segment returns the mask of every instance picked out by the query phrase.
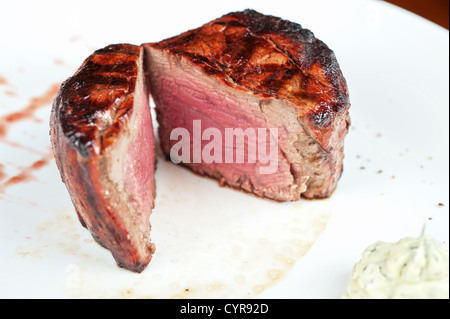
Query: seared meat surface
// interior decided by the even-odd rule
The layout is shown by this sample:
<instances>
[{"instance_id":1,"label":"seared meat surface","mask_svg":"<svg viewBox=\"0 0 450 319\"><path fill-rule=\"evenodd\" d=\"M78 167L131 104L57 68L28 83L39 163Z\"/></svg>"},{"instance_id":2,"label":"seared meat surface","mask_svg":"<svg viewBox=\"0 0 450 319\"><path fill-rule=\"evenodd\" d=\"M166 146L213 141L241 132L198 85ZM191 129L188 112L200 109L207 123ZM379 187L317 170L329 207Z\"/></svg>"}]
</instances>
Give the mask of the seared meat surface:
<instances>
[{"instance_id":1,"label":"seared meat surface","mask_svg":"<svg viewBox=\"0 0 450 319\"><path fill-rule=\"evenodd\" d=\"M151 114L148 101L150 92L156 106L159 141L166 157L189 168L196 173L217 179L220 183L261 197L279 201L296 201L303 197L311 199L328 197L333 192L343 171L344 142L350 123L349 112L350 104L347 85L333 52L310 31L297 24L250 10L228 14L199 28L157 43L148 43L138 46L127 44L111 45L95 52L87 58L75 74L63 83L54 103L51 116L51 138L56 162L81 222L101 245L110 250L119 266L140 273L149 263L156 248L150 239L150 217L155 201L155 144ZM187 156L173 151L179 144L180 135L173 137L180 130L191 137L186 144ZM220 148L210 146L215 137L221 142ZM199 155L210 155L207 159Z\"/></svg>"},{"instance_id":2,"label":"seared meat surface","mask_svg":"<svg viewBox=\"0 0 450 319\"><path fill-rule=\"evenodd\" d=\"M154 245L150 240L150 228L149 217L154 206L155 191L154 178L154 137L147 90L142 70L142 47L120 43L97 51L88 58L74 75L62 84L59 93L54 102L51 117L51 138L56 161L63 181L66 185L81 222L101 245L110 250L119 266L135 271L140 272L147 266L155 249Z\"/></svg>"},{"instance_id":3,"label":"seared meat surface","mask_svg":"<svg viewBox=\"0 0 450 319\"><path fill-rule=\"evenodd\" d=\"M321 198L329 196L335 188L342 172L343 146L350 122L348 112L350 105L347 86L334 54L324 43L314 37L313 33L297 24L271 16L266 16L251 10L226 15L199 28L157 43L146 44L146 68L153 97L156 104L161 144L166 156L170 158L170 151L177 141L170 138L171 131L179 127L185 128L194 136L192 121L201 120L204 130L214 127L224 132L226 128L276 128L278 132L278 170L272 174L260 174L261 162L243 164L227 163L205 163L182 163L198 173L218 179L222 184L247 191L256 195L282 201L296 201L302 196L309 198ZM208 142L204 140L202 147L206 146Z\"/></svg>"}]
</instances>

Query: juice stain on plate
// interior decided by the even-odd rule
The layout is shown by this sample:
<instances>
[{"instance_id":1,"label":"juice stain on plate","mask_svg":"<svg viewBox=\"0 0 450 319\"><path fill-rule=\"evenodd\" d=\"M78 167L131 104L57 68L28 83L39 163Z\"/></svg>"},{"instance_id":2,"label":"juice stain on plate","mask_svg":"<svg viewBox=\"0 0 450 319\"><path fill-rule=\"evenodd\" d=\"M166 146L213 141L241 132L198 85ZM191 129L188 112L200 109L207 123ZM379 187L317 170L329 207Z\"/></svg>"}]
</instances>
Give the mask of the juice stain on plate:
<instances>
[{"instance_id":1,"label":"juice stain on plate","mask_svg":"<svg viewBox=\"0 0 450 319\"><path fill-rule=\"evenodd\" d=\"M60 84L54 84L41 96L35 97L31 99L29 104L24 108L18 111L4 115L0 116L0 139L5 137L7 134L9 126L17 122L25 120L31 119L40 123L40 119L36 118L35 114L40 108L44 107L48 107L56 96L60 86Z\"/></svg>"},{"instance_id":2,"label":"juice stain on plate","mask_svg":"<svg viewBox=\"0 0 450 319\"><path fill-rule=\"evenodd\" d=\"M0 75L0 85L8 85L8 81L4 77Z\"/></svg>"},{"instance_id":3,"label":"juice stain on plate","mask_svg":"<svg viewBox=\"0 0 450 319\"><path fill-rule=\"evenodd\" d=\"M32 240L16 249L16 255L31 261L47 262L51 265L60 265L61 257L76 261L65 264L66 280L60 284L68 298L248 298L255 297L269 287L282 280L299 259L306 254L317 238L326 227L331 208L327 201L301 201L297 203L277 203L247 195L227 188L218 187L217 182L193 174L188 170L165 161L159 152L158 165L156 173L157 193L156 206L151 216L152 230L151 236L158 249L144 273L136 274L118 267L109 251L98 245L87 230L80 225L70 201L65 208L53 213L37 228ZM36 153L41 156L20 168L17 174L9 175L4 162L0 167L0 192L13 185L34 180L33 172L46 166L52 158L52 153L37 152L29 147L7 139L9 127L26 119L44 125L35 114L40 108L49 107L59 88L59 84L54 84L41 96L32 98L26 107L18 111L0 116L0 142L14 148L20 148L29 153ZM44 132L48 133L47 124Z\"/></svg>"},{"instance_id":4,"label":"juice stain on plate","mask_svg":"<svg viewBox=\"0 0 450 319\"><path fill-rule=\"evenodd\" d=\"M0 166L0 183L6 176L6 175L4 171L4 167L1 163Z\"/></svg>"},{"instance_id":5,"label":"juice stain on plate","mask_svg":"<svg viewBox=\"0 0 450 319\"><path fill-rule=\"evenodd\" d=\"M0 164L0 196L8 187L22 183L27 182L34 180L34 172L41 169L45 166L49 164L49 163L53 158L53 154L49 153L41 159L36 161L29 166L20 168L20 173L8 178L3 183L1 179L5 179L6 175L3 171L3 166L4 165Z\"/></svg>"},{"instance_id":6,"label":"juice stain on plate","mask_svg":"<svg viewBox=\"0 0 450 319\"><path fill-rule=\"evenodd\" d=\"M52 84L42 95L31 98L29 103L22 109L6 114L0 115L0 143L7 145L10 147L19 148L26 152L32 153L40 155L39 159L35 160L27 166L23 167L19 167L19 172L10 177L7 173L8 171L7 163L0 163L0 196L8 187L33 180L34 180L33 172L39 170L48 164L53 157L51 149L42 151L42 146L38 151L29 146L26 146L14 141L7 139L9 128L13 125L30 119L37 123L41 123L43 121L36 116L36 112L40 109L45 107L49 108L59 89L60 84ZM49 131L47 125L45 127L45 132ZM2 83L8 83L4 79ZM1 162L5 158L0 158Z\"/></svg>"},{"instance_id":7,"label":"juice stain on plate","mask_svg":"<svg viewBox=\"0 0 450 319\"><path fill-rule=\"evenodd\" d=\"M76 261L66 265L67 279L61 286L68 298L250 298L255 297L269 287L282 280L299 259L305 255L326 226L332 209L326 201L301 201L297 203L277 203L257 198L229 189L219 187L215 181L199 177L184 169L159 158L156 178L158 193L155 208L150 218L152 225L151 237L157 248L152 260L144 272L138 274L119 268L115 263L109 251L99 246L77 220L75 210L70 206L51 216L39 227L32 243L17 248L16 253L27 258L44 259L49 262L62 256L69 256Z\"/></svg>"}]
</instances>

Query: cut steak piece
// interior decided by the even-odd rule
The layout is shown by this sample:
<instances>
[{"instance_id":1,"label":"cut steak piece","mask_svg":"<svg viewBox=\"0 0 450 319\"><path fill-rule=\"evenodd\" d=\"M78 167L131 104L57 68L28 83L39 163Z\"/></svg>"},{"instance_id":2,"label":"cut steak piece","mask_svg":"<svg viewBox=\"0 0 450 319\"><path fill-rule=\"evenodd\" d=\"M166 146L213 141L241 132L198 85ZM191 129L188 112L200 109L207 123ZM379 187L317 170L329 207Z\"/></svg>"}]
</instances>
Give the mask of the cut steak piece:
<instances>
[{"instance_id":1,"label":"cut steak piece","mask_svg":"<svg viewBox=\"0 0 450 319\"><path fill-rule=\"evenodd\" d=\"M199 28L160 42L145 44L145 69L156 108L159 136L163 152L169 158L172 150L180 140L170 138L172 133L177 128L184 128L191 137L195 136L194 121L201 121L203 135L210 128L218 129L223 137L227 128L254 129L265 128L277 129L277 149L278 169L271 174L262 174L260 168L264 166L261 161L238 163L230 163L226 161L194 161L194 150L200 142L190 138L190 160L181 163L197 173L218 179L220 183L263 197L280 201L297 201L302 196L312 199L328 197L335 188L342 173L344 140L350 124L349 113L350 104L347 85L334 54L324 43L314 37L313 33L297 24L250 10L226 15ZM241 145L248 151L250 141L245 139ZM207 146L209 140L202 140L201 148ZM229 150L223 144L222 157ZM271 143L263 142L266 147Z\"/></svg>"},{"instance_id":2,"label":"cut steak piece","mask_svg":"<svg viewBox=\"0 0 450 319\"><path fill-rule=\"evenodd\" d=\"M150 239L150 224L149 217L154 206L155 192L154 174L155 162L155 146L152 122L148 99L148 93L142 67L143 63L143 47L126 44L117 44L98 50L87 59L73 76L63 83L53 105L51 116L51 137L55 158L63 181L66 185L81 222L101 245L110 250L118 265L139 273L148 265L155 250L155 246Z\"/></svg>"},{"instance_id":3,"label":"cut steak piece","mask_svg":"<svg viewBox=\"0 0 450 319\"><path fill-rule=\"evenodd\" d=\"M262 197L280 201L297 201L302 196L310 199L328 197L335 188L343 170L344 142L350 124L349 111L350 105L347 85L333 52L310 32L297 24L250 10L228 14L199 28L160 42L137 46L126 44L111 45L92 54L71 78L63 83L53 105L51 117L51 139L56 162L81 222L101 245L110 250L119 266L140 273L149 263L155 250L150 238L150 217L155 201L155 145L147 84L155 101L161 147L167 157L188 167L194 172L217 179L222 184ZM179 129L189 135L187 160L179 151L173 152L180 143L174 136Z\"/></svg>"}]
</instances>

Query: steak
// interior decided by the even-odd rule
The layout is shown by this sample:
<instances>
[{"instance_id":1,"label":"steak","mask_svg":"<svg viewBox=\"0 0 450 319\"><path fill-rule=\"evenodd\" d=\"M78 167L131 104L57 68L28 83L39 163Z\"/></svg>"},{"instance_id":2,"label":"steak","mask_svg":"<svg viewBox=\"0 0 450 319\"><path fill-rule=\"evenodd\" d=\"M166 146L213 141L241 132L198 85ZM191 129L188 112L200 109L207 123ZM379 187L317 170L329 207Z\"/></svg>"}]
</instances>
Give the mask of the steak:
<instances>
[{"instance_id":1,"label":"steak","mask_svg":"<svg viewBox=\"0 0 450 319\"><path fill-rule=\"evenodd\" d=\"M148 265L155 250L155 246L150 239L150 226L149 217L154 206L155 194L154 172L155 158L155 144L147 89L142 67L143 61L143 47L126 44L117 44L98 50L88 57L74 75L63 83L53 105L51 116L51 139L56 161L63 181L66 185L82 225L88 228L95 240L110 251L119 266L139 273Z\"/></svg>"},{"instance_id":2,"label":"steak","mask_svg":"<svg viewBox=\"0 0 450 319\"><path fill-rule=\"evenodd\" d=\"M189 168L196 173L216 179L223 185L276 201L296 201L303 197L310 199L328 197L333 192L343 171L344 143L350 124L349 110L350 104L347 85L333 52L310 31L297 24L250 10L228 14L199 28L160 42L140 45L115 44L96 51L87 58L75 74L63 83L53 105L51 116L51 139L56 162L82 225L88 228L95 240L111 252L118 265L132 271L141 272L149 263L156 248L150 239L150 217L155 201L155 141L149 104L149 87L156 106L158 133L162 150L166 157Z\"/></svg>"},{"instance_id":3,"label":"steak","mask_svg":"<svg viewBox=\"0 0 450 319\"><path fill-rule=\"evenodd\" d=\"M252 10L228 14L199 28L160 42L145 44L145 69L156 108L158 131L161 147L166 157L189 168L196 173L218 179L220 183L258 196L280 201L297 201L301 196L311 199L328 197L334 190L343 170L344 142L350 123L349 112L350 105L347 85L333 52L310 31L297 24L276 17L264 15ZM198 140L198 136L211 136L211 128L220 130L217 138L223 138L230 128L239 129L243 132L249 132L233 149L224 142L216 161L199 160L194 151L196 147L204 150L212 139ZM248 152L253 144L266 150L272 146L270 137L274 137L277 147L275 156L277 168L269 174L261 173L266 164L259 159L255 161L228 162L224 159L227 153L243 148ZM187 157L171 152L180 142L172 133L182 127L191 137L197 134L197 138L184 143L190 153ZM277 137L269 133L263 141L251 142L251 133L261 128L276 129ZM194 123L202 123L201 134L197 133Z\"/></svg>"}]
</instances>

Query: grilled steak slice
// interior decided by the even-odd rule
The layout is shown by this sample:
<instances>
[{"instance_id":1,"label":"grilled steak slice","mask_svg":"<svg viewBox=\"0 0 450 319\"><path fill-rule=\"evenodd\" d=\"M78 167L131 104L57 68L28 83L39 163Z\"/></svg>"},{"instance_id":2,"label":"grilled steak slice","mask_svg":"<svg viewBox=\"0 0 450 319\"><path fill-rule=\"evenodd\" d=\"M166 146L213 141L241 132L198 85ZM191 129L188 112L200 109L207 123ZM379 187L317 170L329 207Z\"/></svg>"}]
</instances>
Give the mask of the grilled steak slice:
<instances>
[{"instance_id":1,"label":"grilled steak slice","mask_svg":"<svg viewBox=\"0 0 450 319\"><path fill-rule=\"evenodd\" d=\"M125 44L109 46L96 52L87 58L75 74L63 83L53 105L51 116L51 137L55 158L63 181L66 185L81 222L101 245L110 250L118 265L139 273L148 265L155 250L154 244L150 240L150 225L149 218L154 205L155 191L154 176L155 146L152 123L145 78L142 71L143 51L141 47Z\"/></svg>"},{"instance_id":2,"label":"grilled steak slice","mask_svg":"<svg viewBox=\"0 0 450 319\"><path fill-rule=\"evenodd\" d=\"M151 90L156 106L159 133L162 149L168 158L171 154L171 150L180 140L171 138L172 131L177 128L185 128L192 138L195 134L194 121L201 121L203 134L208 128L218 128L224 137L227 128L255 129L260 128L276 128L278 132L278 169L273 174L261 174L262 161L229 164L226 160L210 162L194 160L195 141L191 139L190 150L190 160L182 163L197 173L215 178L223 184L249 192L259 196L281 201L296 201L302 196L313 199L328 197L335 188L342 172L344 139L350 124L348 111L350 106L347 86L334 54L324 43L314 37L313 33L297 24L250 10L226 15L199 28L161 42L145 44L145 66ZM201 146L206 147L210 140L203 140ZM248 140L241 145L249 149ZM223 144L222 156L228 151Z\"/></svg>"}]
</instances>

